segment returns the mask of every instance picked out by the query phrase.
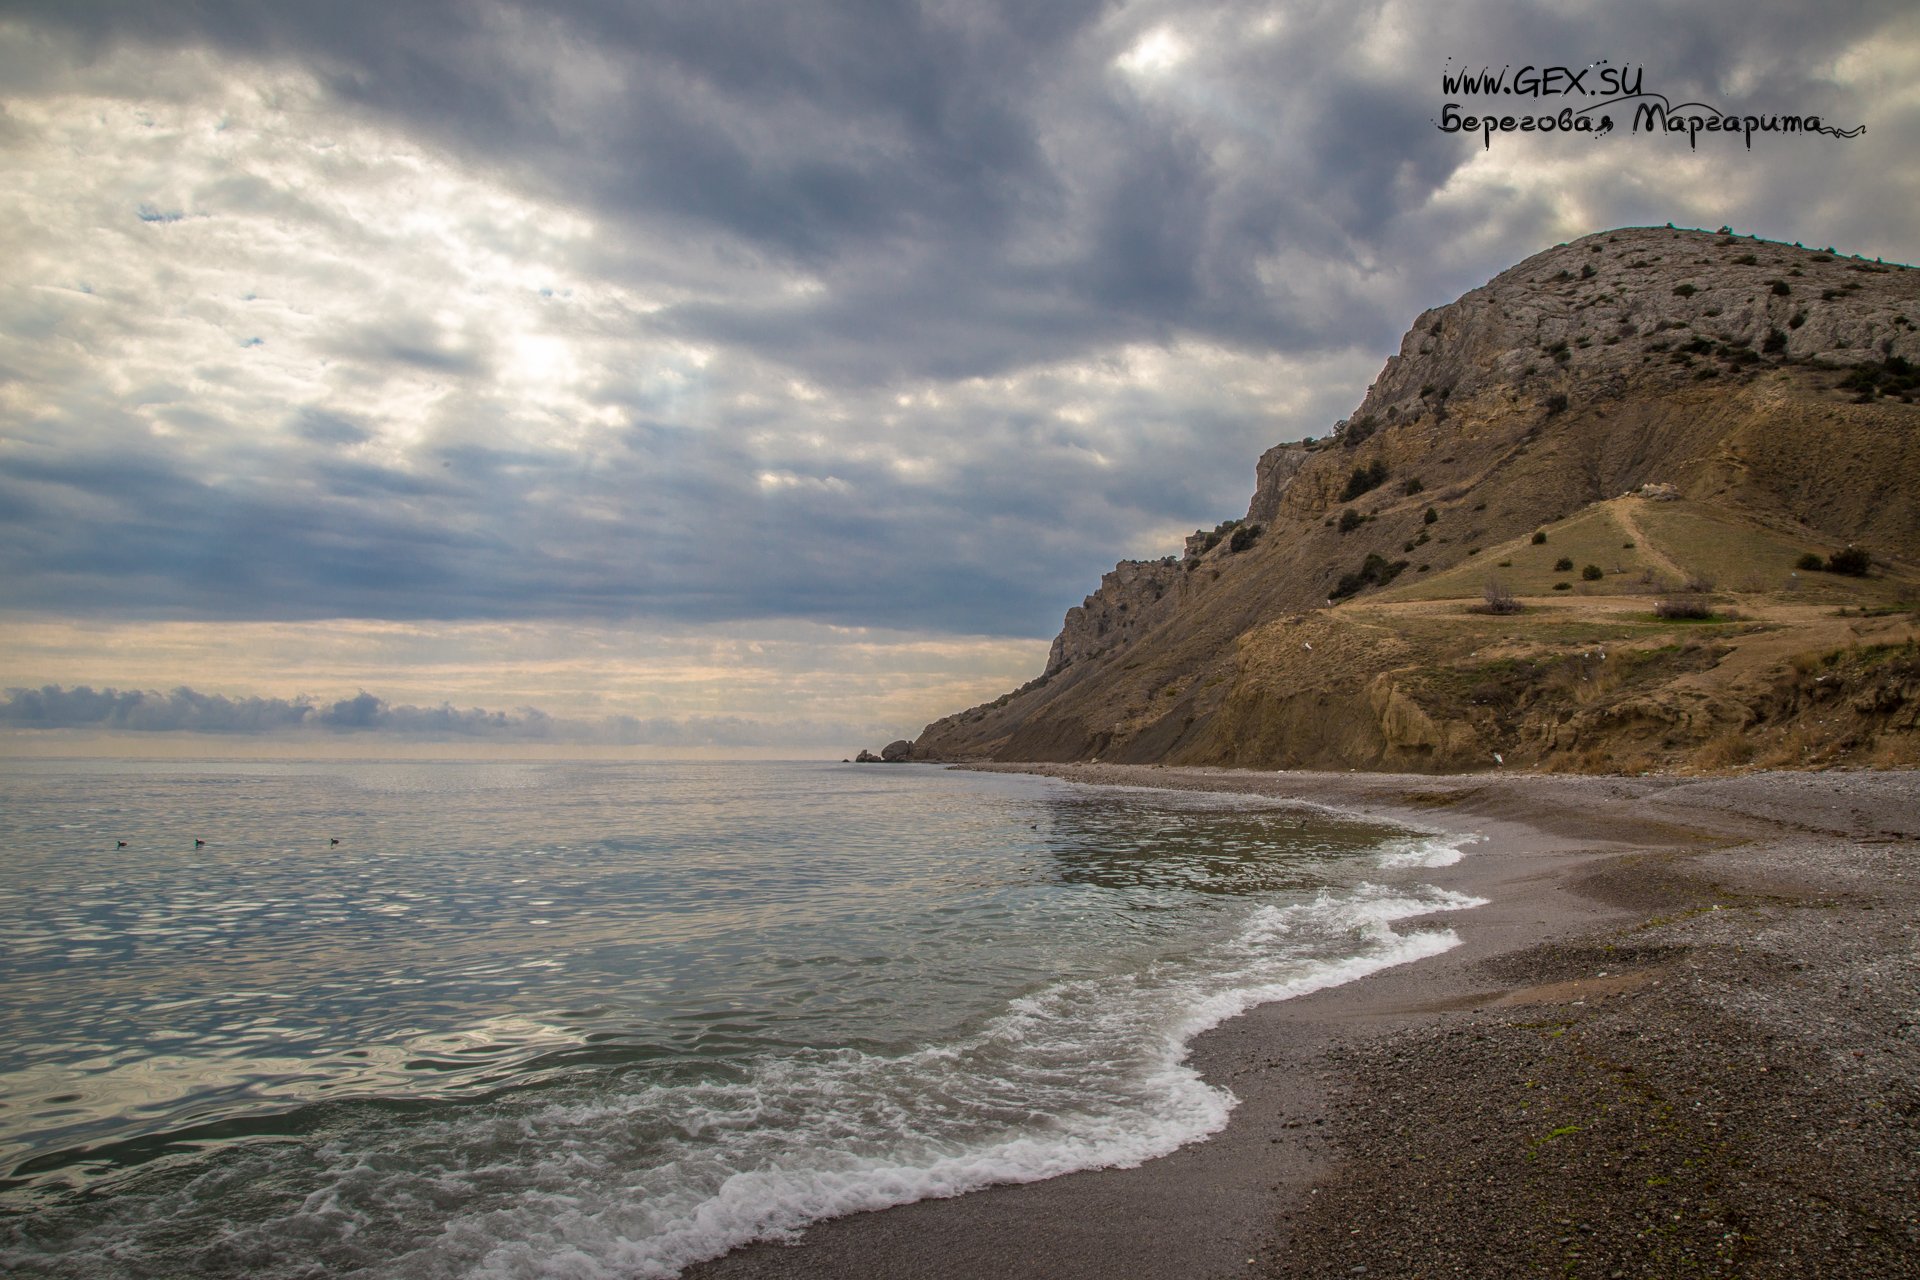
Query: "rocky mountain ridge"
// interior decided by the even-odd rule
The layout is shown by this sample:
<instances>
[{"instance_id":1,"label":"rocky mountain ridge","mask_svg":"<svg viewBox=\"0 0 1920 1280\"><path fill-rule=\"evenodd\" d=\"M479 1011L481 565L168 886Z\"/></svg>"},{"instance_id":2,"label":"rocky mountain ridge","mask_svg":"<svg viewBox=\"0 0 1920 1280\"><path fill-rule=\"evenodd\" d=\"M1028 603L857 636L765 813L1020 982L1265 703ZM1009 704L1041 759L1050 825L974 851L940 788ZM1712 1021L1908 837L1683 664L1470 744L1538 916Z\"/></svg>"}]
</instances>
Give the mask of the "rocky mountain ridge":
<instances>
[{"instance_id":1,"label":"rocky mountain ridge","mask_svg":"<svg viewBox=\"0 0 1920 1280\"><path fill-rule=\"evenodd\" d=\"M1354 413L1323 439L1276 445L1260 458L1247 516L1189 537L1182 556L1121 564L1067 617L1040 677L1018 691L930 725L913 746L914 758L1119 759L1192 763L1380 765L1397 735L1429 738L1411 760L1449 768L1492 759L1504 729L1418 730L1435 716L1411 691L1434 656L1387 629L1360 645L1361 612L1443 580L1469 600L1480 588L1457 580L1469 559L1650 484L1670 486L1691 511L1811 549L1862 541L1880 557L1870 594L1899 593L1920 540L1920 453L1916 453L1915 365L1920 362L1920 276L1905 267L1718 233L1642 227L1597 234L1542 252L1415 322ZM1270 663L1274 627L1326 629L1334 644L1370 655L1356 662ZM1677 557L1650 543L1611 569L1682 578L1691 543ZM1787 588L1789 566L1754 560L1752 585ZM1620 593L1580 582L1555 607ZM1537 758L1558 751L1552 733L1532 734ZM1725 728L1711 716L1698 733Z\"/></svg>"}]
</instances>

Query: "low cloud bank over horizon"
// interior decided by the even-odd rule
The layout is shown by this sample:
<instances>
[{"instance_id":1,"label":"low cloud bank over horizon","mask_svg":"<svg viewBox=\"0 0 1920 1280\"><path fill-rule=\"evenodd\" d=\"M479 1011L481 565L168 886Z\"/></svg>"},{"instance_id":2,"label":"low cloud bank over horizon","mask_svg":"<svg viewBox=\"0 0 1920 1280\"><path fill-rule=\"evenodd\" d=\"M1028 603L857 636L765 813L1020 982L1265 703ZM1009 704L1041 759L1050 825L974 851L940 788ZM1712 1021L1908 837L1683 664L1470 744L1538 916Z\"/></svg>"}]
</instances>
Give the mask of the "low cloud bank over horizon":
<instances>
[{"instance_id":1,"label":"low cloud bank over horizon","mask_svg":"<svg viewBox=\"0 0 1920 1280\"><path fill-rule=\"evenodd\" d=\"M166 691L49 685L38 688L9 688L0 693L0 730L83 730L129 734L174 733L227 736L382 735L440 742L562 743L584 745L704 748L751 748L773 743L838 747L862 741L855 726L770 724L735 716L639 717L617 715L591 720L558 718L530 706L504 711L443 705L431 707L397 704L367 692L336 700L208 694L185 686Z\"/></svg>"}]
</instances>

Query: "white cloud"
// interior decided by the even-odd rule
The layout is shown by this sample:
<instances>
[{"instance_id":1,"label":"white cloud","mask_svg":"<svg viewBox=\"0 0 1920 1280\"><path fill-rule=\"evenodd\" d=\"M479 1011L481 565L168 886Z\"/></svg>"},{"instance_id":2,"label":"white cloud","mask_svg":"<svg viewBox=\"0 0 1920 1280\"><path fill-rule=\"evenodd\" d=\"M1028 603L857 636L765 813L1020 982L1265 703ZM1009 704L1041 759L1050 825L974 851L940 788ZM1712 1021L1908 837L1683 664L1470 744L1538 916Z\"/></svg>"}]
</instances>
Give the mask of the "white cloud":
<instances>
[{"instance_id":1,"label":"white cloud","mask_svg":"<svg viewBox=\"0 0 1920 1280\"><path fill-rule=\"evenodd\" d=\"M1152 78L1171 72L1187 60L1191 52L1189 45L1177 33L1165 26L1156 26L1142 35L1122 54L1116 59L1116 65L1130 74L1141 77Z\"/></svg>"},{"instance_id":2,"label":"white cloud","mask_svg":"<svg viewBox=\"0 0 1920 1280\"><path fill-rule=\"evenodd\" d=\"M751 13L687 6L357 4L267 7L224 26L193 6L152 6L138 18L71 4L0 23L7 175L0 214L0 605L33 625L0 643L6 678L342 695L362 686L417 705L552 706L651 718L700 715L912 726L1033 674L1035 648L1115 557L1177 551L1179 533L1243 510L1259 452L1346 415L1410 319L1551 242L1617 222L1693 221L1903 258L1920 246L1920 175L1906 161L1918 27L1903 7L1872 2L1832 17L1703 5L1675 15L1648 80L1690 94L1718 88L1869 124L1865 137L1691 153L1653 140L1501 137L1485 150L1433 129L1442 58L1535 53L1572 63L1634 47L1640 21L1609 7L1133 3L1080 14L1056 6L949 4L921 20L799 0ZM66 626L67 659L31 636Z\"/></svg>"}]
</instances>

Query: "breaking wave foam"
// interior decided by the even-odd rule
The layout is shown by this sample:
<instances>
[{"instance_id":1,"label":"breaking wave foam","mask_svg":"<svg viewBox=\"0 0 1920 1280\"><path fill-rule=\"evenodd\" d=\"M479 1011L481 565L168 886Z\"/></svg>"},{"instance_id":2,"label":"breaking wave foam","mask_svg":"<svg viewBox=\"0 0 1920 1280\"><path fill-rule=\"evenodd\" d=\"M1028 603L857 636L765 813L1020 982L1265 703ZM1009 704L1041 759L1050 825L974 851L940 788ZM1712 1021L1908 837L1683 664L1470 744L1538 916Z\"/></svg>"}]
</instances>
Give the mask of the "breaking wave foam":
<instances>
[{"instance_id":1,"label":"breaking wave foam","mask_svg":"<svg viewBox=\"0 0 1920 1280\"><path fill-rule=\"evenodd\" d=\"M849 1049L804 1051L759 1061L730 1078L648 1083L629 1077L460 1108L431 1124L386 1125L311 1142L235 1152L145 1203L135 1224L132 1206L68 1245L48 1275L83 1275L160 1262L206 1274L288 1276L349 1271L370 1276L540 1278L667 1277L753 1239L783 1239L822 1219L1085 1169L1137 1165L1220 1130L1236 1102L1186 1061L1193 1037L1258 1004L1298 996L1453 948L1459 939L1445 928L1395 933L1393 922L1484 901L1448 891L1362 884L1341 894L1250 909L1227 934L1185 956L1164 958L1137 972L1058 982L1015 1000L968 1038L895 1056ZM203 1218L205 1246L191 1259L177 1253L184 1218ZM51 1260L5 1249L0 1263L24 1273Z\"/></svg>"},{"instance_id":2,"label":"breaking wave foam","mask_svg":"<svg viewBox=\"0 0 1920 1280\"><path fill-rule=\"evenodd\" d=\"M1481 836L1469 834L1440 834L1422 833L1405 839L1390 842L1376 858L1376 864L1383 869L1439 868L1457 864L1465 854L1465 846L1482 840Z\"/></svg>"}]
</instances>

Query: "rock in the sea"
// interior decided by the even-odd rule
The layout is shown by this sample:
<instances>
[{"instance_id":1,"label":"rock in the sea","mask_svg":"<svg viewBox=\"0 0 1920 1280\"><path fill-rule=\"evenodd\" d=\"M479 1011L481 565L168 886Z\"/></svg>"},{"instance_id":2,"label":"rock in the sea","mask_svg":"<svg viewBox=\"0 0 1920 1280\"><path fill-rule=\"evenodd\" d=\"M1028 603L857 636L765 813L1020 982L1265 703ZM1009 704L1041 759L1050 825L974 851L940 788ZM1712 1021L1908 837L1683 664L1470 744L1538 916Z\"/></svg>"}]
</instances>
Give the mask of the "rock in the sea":
<instances>
[{"instance_id":1,"label":"rock in the sea","mask_svg":"<svg viewBox=\"0 0 1920 1280\"><path fill-rule=\"evenodd\" d=\"M883 748L881 753L877 755L863 748L854 759L854 763L903 763L910 759L914 744L906 740L895 740Z\"/></svg>"}]
</instances>

